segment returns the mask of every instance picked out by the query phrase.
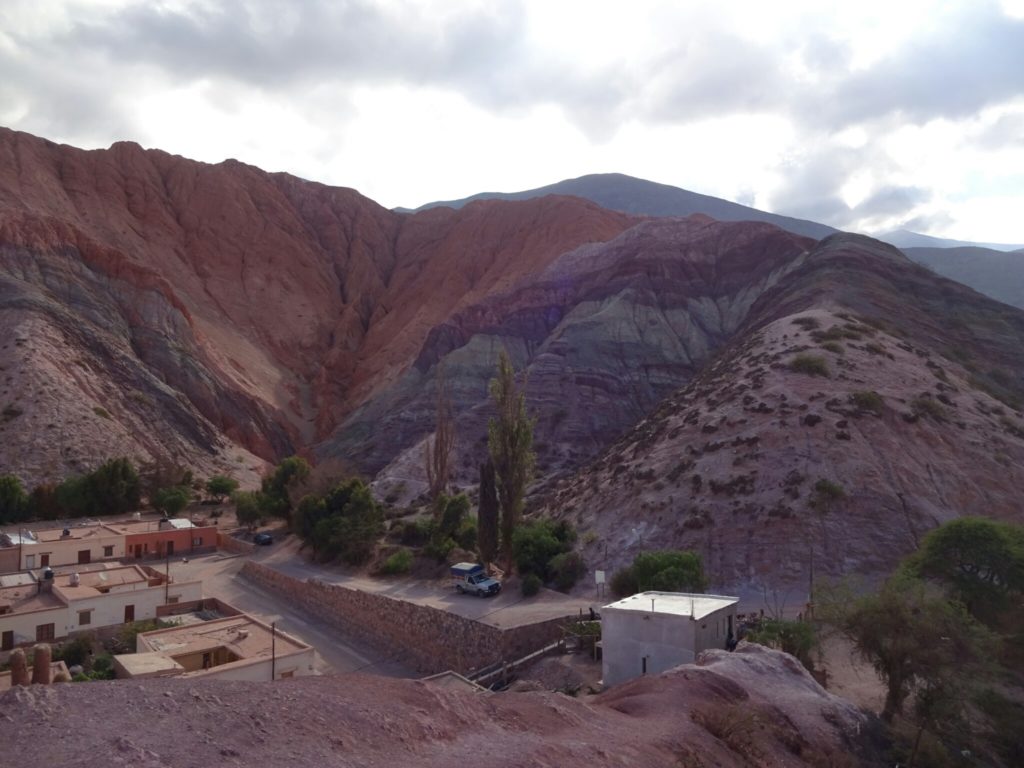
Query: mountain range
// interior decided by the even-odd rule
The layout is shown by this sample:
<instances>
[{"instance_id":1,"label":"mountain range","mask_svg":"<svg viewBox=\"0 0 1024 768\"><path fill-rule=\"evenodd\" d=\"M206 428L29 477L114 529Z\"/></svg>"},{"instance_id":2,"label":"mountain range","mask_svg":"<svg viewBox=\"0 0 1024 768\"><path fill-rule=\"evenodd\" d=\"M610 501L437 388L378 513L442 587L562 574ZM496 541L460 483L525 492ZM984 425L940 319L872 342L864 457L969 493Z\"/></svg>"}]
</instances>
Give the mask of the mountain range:
<instances>
[{"instance_id":1,"label":"mountain range","mask_svg":"<svg viewBox=\"0 0 1024 768\"><path fill-rule=\"evenodd\" d=\"M266 464L294 452L344 463L372 478L378 495L400 505L423 491L423 442L433 433L438 372L443 371L457 419L456 485L470 488L486 450L487 389L500 349L507 349L526 383L528 409L535 415L538 470L532 506L578 524L590 562L614 567L645 546L691 545L704 553L716 584L754 583L767 576L801 582L813 562L818 572L877 571L889 566L936 523L965 513L1019 519L1016 495L1024 449L1024 313L924 268L884 242L770 214L668 187L619 176L584 177L592 195L554 194L478 200L406 213L387 210L360 194L229 161L212 166L126 143L87 152L0 128L0 358L0 463L30 483L67 476L112 455L175 460L204 472L227 471L251 483Z\"/></svg>"}]
</instances>

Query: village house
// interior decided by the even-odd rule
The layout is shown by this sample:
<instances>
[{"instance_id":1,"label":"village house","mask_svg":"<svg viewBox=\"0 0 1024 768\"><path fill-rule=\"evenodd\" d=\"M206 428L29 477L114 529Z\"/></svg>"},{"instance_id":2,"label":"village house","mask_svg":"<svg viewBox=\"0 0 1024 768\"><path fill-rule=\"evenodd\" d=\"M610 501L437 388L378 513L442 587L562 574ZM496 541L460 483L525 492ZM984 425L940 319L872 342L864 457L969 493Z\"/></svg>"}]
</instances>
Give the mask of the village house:
<instances>
[{"instance_id":1,"label":"village house","mask_svg":"<svg viewBox=\"0 0 1024 768\"><path fill-rule=\"evenodd\" d=\"M112 523L93 522L58 528L0 534L0 573L70 565L85 565L98 561L128 558L134 559L161 558L215 549L217 545L217 527L209 525L197 525L186 519L164 519L158 520L134 520Z\"/></svg>"},{"instance_id":2,"label":"village house","mask_svg":"<svg viewBox=\"0 0 1024 768\"><path fill-rule=\"evenodd\" d=\"M137 678L179 676L254 681L266 681L313 675L315 652L312 647L246 614L241 614L141 633L136 637L137 653L114 656L114 669L116 678Z\"/></svg>"},{"instance_id":3,"label":"village house","mask_svg":"<svg viewBox=\"0 0 1024 768\"><path fill-rule=\"evenodd\" d=\"M737 597L649 591L637 594L603 607L601 611L602 633L603 683L609 687L645 674L657 674L682 664L692 663L700 652L713 648L725 648L735 639Z\"/></svg>"},{"instance_id":4,"label":"village house","mask_svg":"<svg viewBox=\"0 0 1024 768\"><path fill-rule=\"evenodd\" d=\"M174 582L149 566L101 564L90 570L48 569L0 576L0 650L7 651L19 645L57 640L81 631L95 630L128 622L156 618L159 606L201 599L202 586L200 581Z\"/></svg>"}]
</instances>

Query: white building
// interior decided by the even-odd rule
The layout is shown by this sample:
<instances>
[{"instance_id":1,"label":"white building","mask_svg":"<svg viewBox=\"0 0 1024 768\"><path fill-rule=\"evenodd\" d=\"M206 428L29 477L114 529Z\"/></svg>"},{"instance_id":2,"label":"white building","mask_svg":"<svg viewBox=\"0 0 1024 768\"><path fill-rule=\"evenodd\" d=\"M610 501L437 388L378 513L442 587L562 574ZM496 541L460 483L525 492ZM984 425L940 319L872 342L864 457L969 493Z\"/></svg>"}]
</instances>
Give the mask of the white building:
<instances>
[{"instance_id":1,"label":"white building","mask_svg":"<svg viewBox=\"0 0 1024 768\"><path fill-rule=\"evenodd\" d=\"M602 634L603 682L610 686L647 674L657 674L682 664L693 662L699 653L710 648L725 648L736 632L736 608L739 598L714 595L658 592L640 593L603 607L601 613Z\"/></svg>"},{"instance_id":2,"label":"white building","mask_svg":"<svg viewBox=\"0 0 1024 768\"><path fill-rule=\"evenodd\" d=\"M170 603L198 600L202 597L202 582L172 582L154 569L141 565L119 566L104 564L87 571L50 572L52 578L46 578L43 572L11 574L0 576L0 650L7 651L18 645L56 640L80 631L92 630L128 622L156 618L158 607Z\"/></svg>"}]
</instances>

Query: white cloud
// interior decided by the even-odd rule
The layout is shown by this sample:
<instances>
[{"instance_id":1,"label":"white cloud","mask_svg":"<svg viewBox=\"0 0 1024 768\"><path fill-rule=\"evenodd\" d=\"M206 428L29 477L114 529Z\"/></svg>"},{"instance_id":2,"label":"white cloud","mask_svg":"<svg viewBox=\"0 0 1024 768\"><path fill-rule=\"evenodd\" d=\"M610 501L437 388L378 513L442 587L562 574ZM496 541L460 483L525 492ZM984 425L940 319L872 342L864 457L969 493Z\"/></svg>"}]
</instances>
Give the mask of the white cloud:
<instances>
[{"instance_id":1,"label":"white cloud","mask_svg":"<svg viewBox=\"0 0 1024 768\"><path fill-rule=\"evenodd\" d=\"M372 0L220 0L69 0L47 3L7 0L0 8L0 121L52 139L94 148L124 138L211 162L232 156L255 165L358 189L385 205L409 205L487 190L516 190L591 172L619 171L849 228L885 228L911 221L928 222L934 235L1024 241L1024 221L1005 215L1024 204L1020 178L1024 87L1024 15L1017 0L798 2L786 4L595 0L591 2Z\"/></svg>"}]
</instances>

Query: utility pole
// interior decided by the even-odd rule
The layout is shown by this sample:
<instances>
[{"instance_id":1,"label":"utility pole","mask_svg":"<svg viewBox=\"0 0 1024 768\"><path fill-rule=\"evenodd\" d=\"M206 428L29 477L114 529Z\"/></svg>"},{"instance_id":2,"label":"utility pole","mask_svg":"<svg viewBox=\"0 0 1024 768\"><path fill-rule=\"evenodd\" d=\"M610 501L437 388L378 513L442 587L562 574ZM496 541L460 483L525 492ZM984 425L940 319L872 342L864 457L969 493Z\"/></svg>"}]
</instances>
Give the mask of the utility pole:
<instances>
[{"instance_id":1,"label":"utility pole","mask_svg":"<svg viewBox=\"0 0 1024 768\"><path fill-rule=\"evenodd\" d=\"M165 606L168 602L169 598L169 559L170 555L167 553L165 561Z\"/></svg>"},{"instance_id":2,"label":"utility pole","mask_svg":"<svg viewBox=\"0 0 1024 768\"><path fill-rule=\"evenodd\" d=\"M272 633L272 668L271 681L275 680L276 676L276 622L272 622L271 627Z\"/></svg>"}]
</instances>

